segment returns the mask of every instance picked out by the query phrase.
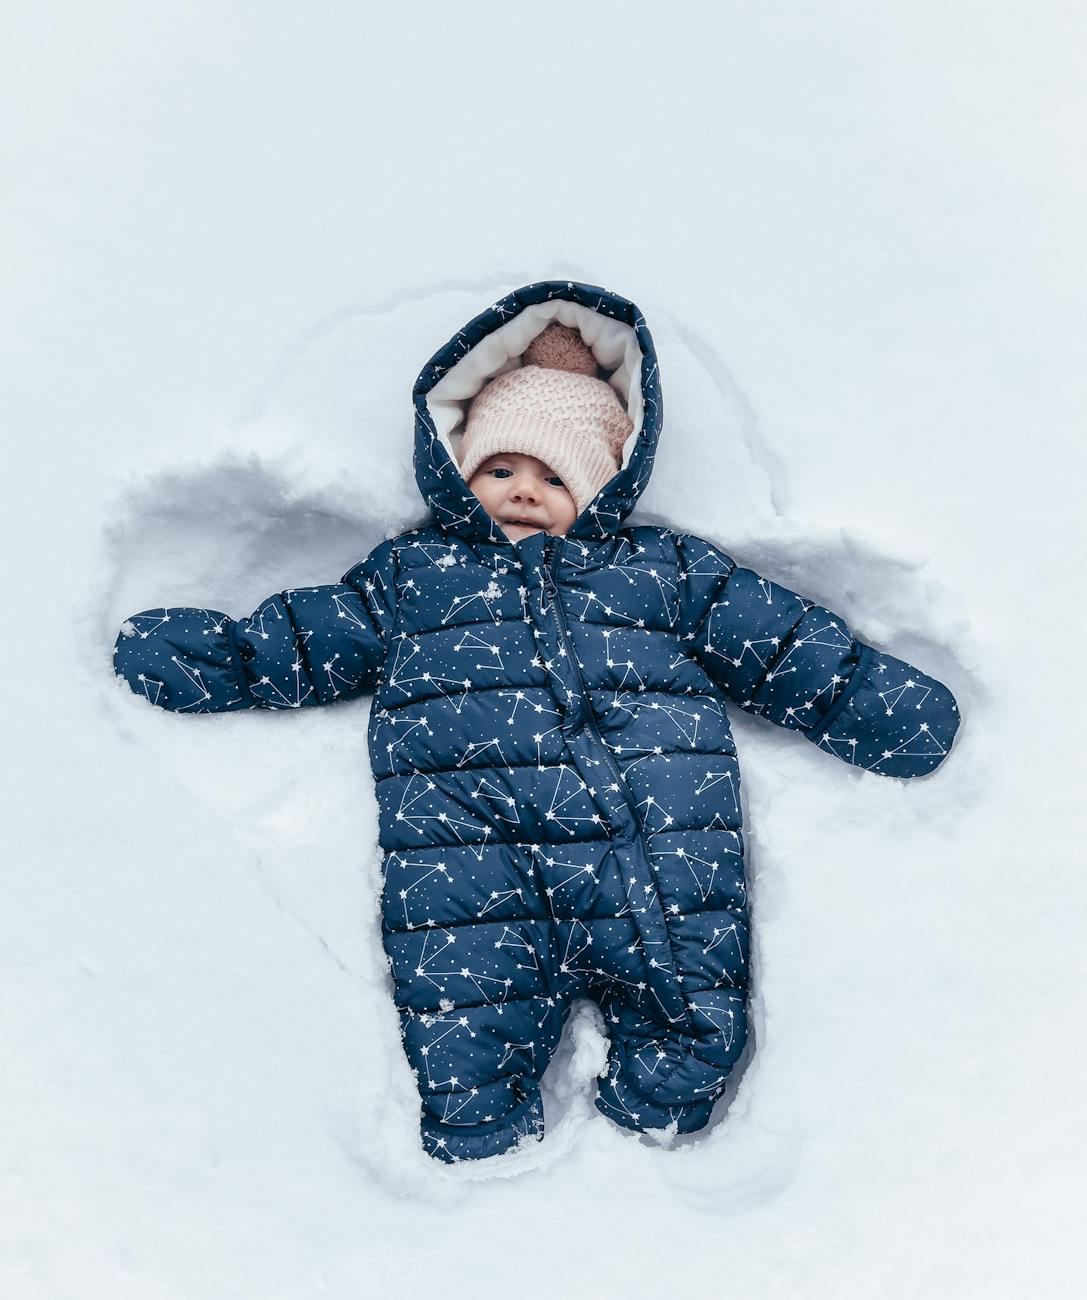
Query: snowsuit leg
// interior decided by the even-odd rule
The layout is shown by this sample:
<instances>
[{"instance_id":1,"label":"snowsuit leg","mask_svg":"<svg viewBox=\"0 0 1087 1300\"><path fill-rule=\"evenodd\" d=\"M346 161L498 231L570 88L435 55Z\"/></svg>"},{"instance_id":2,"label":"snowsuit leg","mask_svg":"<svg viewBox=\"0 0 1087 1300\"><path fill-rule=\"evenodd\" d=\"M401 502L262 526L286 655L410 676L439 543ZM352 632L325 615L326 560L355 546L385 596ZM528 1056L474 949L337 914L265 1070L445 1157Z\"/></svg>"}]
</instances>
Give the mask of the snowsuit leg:
<instances>
[{"instance_id":1,"label":"snowsuit leg","mask_svg":"<svg viewBox=\"0 0 1087 1300\"><path fill-rule=\"evenodd\" d=\"M499 1155L522 1141L542 1137L544 1121L539 1082L559 1042L572 1000L559 977L554 940L548 922L522 921L386 933L385 945L392 962L405 1051L416 1078L422 1104L421 1131L426 1152L448 1162Z\"/></svg>"}]
</instances>

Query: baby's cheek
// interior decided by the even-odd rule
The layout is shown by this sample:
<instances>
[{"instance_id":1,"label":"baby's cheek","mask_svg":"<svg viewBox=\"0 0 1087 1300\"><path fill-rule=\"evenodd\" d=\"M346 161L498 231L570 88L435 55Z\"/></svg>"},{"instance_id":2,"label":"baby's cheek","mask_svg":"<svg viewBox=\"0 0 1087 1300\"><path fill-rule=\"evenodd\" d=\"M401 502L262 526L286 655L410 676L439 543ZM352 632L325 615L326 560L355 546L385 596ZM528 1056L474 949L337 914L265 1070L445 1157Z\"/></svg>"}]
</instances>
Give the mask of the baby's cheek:
<instances>
[{"instance_id":1,"label":"baby's cheek","mask_svg":"<svg viewBox=\"0 0 1087 1300\"><path fill-rule=\"evenodd\" d=\"M475 476L467 483L470 489L483 506L487 513L493 517L494 513L489 498L490 495L487 490L487 479Z\"/></svg>"}]
</instances>

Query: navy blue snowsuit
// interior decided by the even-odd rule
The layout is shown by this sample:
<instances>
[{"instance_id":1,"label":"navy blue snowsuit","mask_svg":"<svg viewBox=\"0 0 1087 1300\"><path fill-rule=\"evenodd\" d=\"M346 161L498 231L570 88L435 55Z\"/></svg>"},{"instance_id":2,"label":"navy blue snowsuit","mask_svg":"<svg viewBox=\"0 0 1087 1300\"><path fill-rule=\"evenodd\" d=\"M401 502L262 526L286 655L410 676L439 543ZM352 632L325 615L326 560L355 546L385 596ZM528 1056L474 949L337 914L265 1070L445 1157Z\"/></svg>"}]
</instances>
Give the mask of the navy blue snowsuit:
<instances>
[{"instance_id":1,"label":"navy blue snowsuit","mask_svg":"<svg viewBox=\"0 0 1087 1300\"><path fill-rule=\"evenodd\" d=\"M432 517L424 526L381 543L337 584L283 591L237 622L210 609L160 608L129 618L116 642L115 669L153 704L184 713L311 706L374 692L368 735L384 852L383 931L408 1058L421 1091L423 1145L445 1160L490 1156L543 1131L539 1085L575 996L590 997L602 1008L612 1047L596 1106L627 1129L703 1127L745 1043L749 945L737 759L724 701L792 730L847 763L893 777L923 776L945 759L960 721L947 687L901 660L856 641L842 618L738 564L707 541L663 527L621 527L648 481L663 415L653 342L636 305L606 290L571 282L541 282L519 289L472 320L428 362L415 385L415 472ZM622 467L563 537L534 533L514 545L489 517L457 471L452 436L434 422L443 378L455 404L465 357L487 372L515 363L527 340L563 311L597 347L607 377L609 336L634 359L629 404L635 422Z\"/></svg>"}]
</instances>

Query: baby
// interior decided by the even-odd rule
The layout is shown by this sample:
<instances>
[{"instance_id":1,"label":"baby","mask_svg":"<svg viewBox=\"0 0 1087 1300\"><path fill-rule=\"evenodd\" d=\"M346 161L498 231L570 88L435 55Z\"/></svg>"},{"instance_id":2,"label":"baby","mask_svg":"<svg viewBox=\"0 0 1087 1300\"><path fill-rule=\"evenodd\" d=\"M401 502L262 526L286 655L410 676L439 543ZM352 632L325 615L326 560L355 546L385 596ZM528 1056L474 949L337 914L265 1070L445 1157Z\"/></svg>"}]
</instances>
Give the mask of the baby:
<instances>
[{"instance_id":1,"label":"baby","mask_svg":"<svg viewBox=\"0 0 1087 1300\"><path fill-rule=\"evenodd\" d=\"M663 526L622 527L648 481L663 419L656 356L642 314L630 301L596 287L563 281L532 283L473 318L424 368L415 386L415 475L431 515L425 525L383 542L337 584L280 592L243 620L192 608L151 610L128 619L116 644L115 667L151 703L181 712L303 707L375 692L368 733L383 854L382 930L407 1055L419 1088L424 1149L444 1161L494 1156L544 1132L540 1085L575 997L590 997L602 1008L611 1048L595 1105L625 1129L690 1132L705 1126L745 1043L749 951L738 767L724 702L770 720L851 765L896 778L928 774L947 756L960 719L948 688L899 659L857 641L841 617L737 564L710 542Z\"/></svg>"}]
</instances>

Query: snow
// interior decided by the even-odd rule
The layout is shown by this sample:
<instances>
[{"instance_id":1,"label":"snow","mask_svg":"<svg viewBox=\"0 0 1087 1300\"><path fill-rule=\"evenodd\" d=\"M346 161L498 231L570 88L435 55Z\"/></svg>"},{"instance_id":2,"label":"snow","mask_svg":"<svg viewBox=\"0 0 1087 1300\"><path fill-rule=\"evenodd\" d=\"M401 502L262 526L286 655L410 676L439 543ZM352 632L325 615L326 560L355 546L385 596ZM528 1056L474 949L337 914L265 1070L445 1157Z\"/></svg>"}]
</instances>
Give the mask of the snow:
<instances>
[{"instance_id":1,"label":"snow","mask_svg":"<svg viewBox=\"0 0 1087 1300\"><path fill-rule=\"evenodd\" d=\"M5 897L1 911L0 1294L8 1297L213 1298L635 1294L706 1285L760 1297L1073 1296L1082 1273L1084 819L1079 752L1085 302L1082 11L1050 0L1019 13L973 2L689 7L552 5L548 21L496 4L372 11L354 5L43 3L4 16L3 419L5 430ZM274 589L334 580L378 542L424 517L411 468L411 386L422 363L461 324L510 288L553 275L605 284L642 306L660 351L666 419L655 473L635 521L678 525L845 615L858 633L948 682L966 718L952 758L929 779L901 783L858 772L732 709L744 778L755 931L754 1054L708 1131L663 1145L613 1128L590 1104L604 1049L598 1012L580 1003L546 1081L549 1132L543 1144L477 1167L443 1168L423 1155L378 936L376 806L364 747L368 700L298 713L186 718L150 709L110 677L109 648L124 617L164 602L246 613Z\"/></svg>"}]
</instances>

